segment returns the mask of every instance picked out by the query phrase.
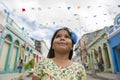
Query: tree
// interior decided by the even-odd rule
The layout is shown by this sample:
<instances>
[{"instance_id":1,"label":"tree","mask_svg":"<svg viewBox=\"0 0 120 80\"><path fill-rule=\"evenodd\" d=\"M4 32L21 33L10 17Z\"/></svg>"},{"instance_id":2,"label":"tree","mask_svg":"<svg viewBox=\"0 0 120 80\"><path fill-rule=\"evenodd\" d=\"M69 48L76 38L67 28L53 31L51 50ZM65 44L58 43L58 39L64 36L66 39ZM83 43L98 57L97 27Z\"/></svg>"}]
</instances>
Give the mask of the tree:
<instances>
[{"instance_id":1,"label":"tree","mask_svg":"<svg viewBox=\"0 0 120 80\"><path fill-rule=\"evenodd\" d=\"M34 58L32 58L28 63L24 64L24 69L27 70L28 70L34 67L35 63L34 62Z\"/></svg>"}]
</instances>

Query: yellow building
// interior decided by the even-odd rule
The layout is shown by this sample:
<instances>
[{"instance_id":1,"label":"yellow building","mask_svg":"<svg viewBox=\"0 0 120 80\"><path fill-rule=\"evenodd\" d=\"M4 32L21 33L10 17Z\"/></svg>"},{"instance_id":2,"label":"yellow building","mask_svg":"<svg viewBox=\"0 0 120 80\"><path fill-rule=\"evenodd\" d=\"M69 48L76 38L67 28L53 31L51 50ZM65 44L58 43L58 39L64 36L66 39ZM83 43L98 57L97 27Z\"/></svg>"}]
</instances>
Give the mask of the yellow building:
<instances>
[{"instance_id":1,"label":"yellow building","mask_svg":"<svg viewBox=\"0 0 120 80\"><path fill-rule=\"evenodd\" d=\"M89 62L89 69L94 69L95 67L95 63L98 62L96 63L101 63L103 68L104 69L100 69L100 66L98 65L97 64L99 71L110 72L114 71L113 70L113 67L110 52L111 54L108 42L108 38L106 32L110 29L108 28L107 27L108 30L107 31L104 29L103 29L101 34L94 39L93 41L88 44L86 48L87 48L87 51L89 55L88 55L87 59Z\"/></svg>"}]
</instances>

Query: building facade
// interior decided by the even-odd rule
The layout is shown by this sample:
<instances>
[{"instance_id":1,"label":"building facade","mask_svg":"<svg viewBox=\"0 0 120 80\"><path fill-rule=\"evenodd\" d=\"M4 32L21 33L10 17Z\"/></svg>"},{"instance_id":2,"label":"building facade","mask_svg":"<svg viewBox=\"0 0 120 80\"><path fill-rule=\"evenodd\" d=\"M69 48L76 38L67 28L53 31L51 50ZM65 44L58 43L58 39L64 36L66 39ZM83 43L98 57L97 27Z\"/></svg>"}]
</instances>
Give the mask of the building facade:
<instances>
[{"instance_id":1,"label":"building facade","mask_svg":"<svg viewBox=\"0 0 120 80\"><path fill-rule=\"evenodd\" d=\"M99 37L99 32L100 34L101 30L97 30L97 31L85 34L81 37L79 44L80 44L80 55L82 63L85 64L87 61L88 63L87 57L88 55L87 48L86 48L88 44L92 42L98 35Z\"/></svg>"},{"instance_id":2,"label":"building facade","mask_svg":"<svg viewBox=\"0 0 120 80\"><path fill-rule=\"evenodd\" d=\"M109 37L108 42L109 43L112 57L112 61L114 66L113 65L114 69L115 74L116 73L120 73L120 14L119 14L115 17L114 26L114 27L110 29L108 33L108 39Z\"/></svg>"},{"instance_id":3,"label":"building facade","mask_svg":"<svg viewBox=\"0 0 120 80\"><path fill-rule=\"evenodd\" d=\"M101 63L103 67L103 69L99 69L100 68L99 65L97 65L99 70L100 71L108 72L112 72L113 68L111 56L110 51L109 45L107 40L108 38L107 39L107 34L106 33L102 33L101 36L99 36L89 44L87 46L87 50L88 54L87 58L89 62L89 69L94 69L96 65L95 63Z\"/></svg>"},{"instance_id":4,"label":"building facade","mask_svg":"<svg viewBox=\"0 0 120 80\"><path fill-rule=\"evenodd\" d=\"M106 27L100 30L98 30L94 32L88 33L83 35L80 40L79 43L80 44L78 48L80 53L80 57L82 62L82 64L88 63L88 67L90 70L95 69L95 63L101 62L102 61L103 68L104 69L99 71L110 72L114 72L113 70L113 66L112 62L111 53L108 41L107 31L112 27L114 26L109 26L111 27Z\"/></svg>"},{"instance_id":5,"label":"building facade","mask_svg":"<svg viewBox=\"0 0 120 80\"><path fill-rule=\"evenodd\" d=\"M31 59L34 58L33 53L34 47L35 49L34 43L26 33L20 29L20 27L15 23L13 19L9 17L9 13L4 13L2 9L0 11L0 19L1 17L0 22L0 74L8 73L17 72L18 70L17 68L19 64L19 60L23 59L25 64L26 63Z\"/></svg>"},{"instance_id":6,"label":"building facade","mask_svg":"<svg viewBox=\"0 0 120 80\"><path fill-rule=\"evenodd\" d=\"M43 55L43 57L47 57L47 55L49 51L49 49L45 41L43 40L41 40L41 52Z\"/></svg>"}]
</instances>

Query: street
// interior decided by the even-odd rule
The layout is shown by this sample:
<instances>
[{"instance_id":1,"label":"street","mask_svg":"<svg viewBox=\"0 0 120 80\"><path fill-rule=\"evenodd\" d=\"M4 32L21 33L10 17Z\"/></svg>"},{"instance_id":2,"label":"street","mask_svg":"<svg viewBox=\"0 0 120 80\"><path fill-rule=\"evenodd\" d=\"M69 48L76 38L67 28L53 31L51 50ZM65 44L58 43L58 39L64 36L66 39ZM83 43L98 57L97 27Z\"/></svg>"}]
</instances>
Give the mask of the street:
<instances>
[{"instance_id":1,"label":"street","mask_svg":"<svg viewBox=\"0 0 120 80\"><path fill-rule=\"evenodd\" d=\"M93 78L92 76L88 75L87 76L87 80L102 80L104 79ZM31 75L30 77L26 77L26 75L24 75L24 80L31 80L32 79Z\"/></svg>"},{"instance_id":2,"label":"street","mask_svg":"<svg viewBox=\"0 0 120 80\"><path fill-rule=\"evenodd\" d=\"M92 76L88 75L87 76L87 80L102 80L104 79L93 78Z\"/></svg>"},{"instance_id":3,"label":"street","mask_svg":"<svg viewBox=\"0 0 120 80\"><path fill-rule=\"evenodd\" d=\"M28 73L25 72L25 73L20 73L20 74L19 73L15 73L15 74L6 74L6 75L2 75L0 76L0 80L32 80L32 75L28 75ZM87 75L87 80L120 80L120 78L119 77L117 78L117 76L113 76L111 75L112 77L116 77L116 78L113 78L113 79L104 79L104 78L100 78L100 77L94 78L94 77L92 77L92 75ZM105 76L109 76L104 74ZM110 77L110 74L109 77ZM118 76L120 76L118 75Z\"/></svg>"}]
</instances>

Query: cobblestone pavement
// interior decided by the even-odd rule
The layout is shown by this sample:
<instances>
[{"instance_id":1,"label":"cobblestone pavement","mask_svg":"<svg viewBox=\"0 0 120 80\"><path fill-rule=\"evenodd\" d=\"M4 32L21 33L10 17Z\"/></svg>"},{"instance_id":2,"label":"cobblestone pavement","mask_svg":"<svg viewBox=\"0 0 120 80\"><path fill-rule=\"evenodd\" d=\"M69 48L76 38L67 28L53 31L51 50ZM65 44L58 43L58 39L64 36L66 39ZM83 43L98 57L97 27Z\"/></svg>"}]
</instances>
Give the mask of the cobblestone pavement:
<instances>
[{"instance_id":1,"label":"cobblestone pavement","mask_svg":"<svg viewBox=\"0 0 120 80\"><path fill-rule=\"evenodd\" d=\"M96 78L89 75L87 75L87 80L103 80L105 79L100 79L96 77Z\"/></svg>"},{"instance_id":2,"label":"cobblestone pavement","mask_svg":"<svg viewBox=\"0 0 120 80\"><path fill-rule=\"evenodd\" d=\"M25 73L11 73L11 74L3 74L3 75L0 75L0 80L32 80L32 75L28 75L28 73L25 72ZM107 73L99 73L97 76L94 76L90 74L87 74L87 80L120 80L120 77L119 76L120 76L119 74L116 74L116 75L115 74L114 75L113 74L109 74L109 75ZM108 77L107 79L106 77ZM111 78L111 77L113 77ZM104 75L104 76L103 76ZM113 78L113 79L112 79Z\"/></svg>"},{"instance_id":3,"label":"cobblestone pavement","mask_svg":"<svg viewBox=\"0 0 120 80\"><path fill-rule=\"evenodd\" d=\"M100 79L93 77L89 75L87 75L87 80L103 80L105 79ZM32 76L29 76L26 75L22 76L23 80L32 80ZM18 80L20 80L21 77L19 77Z\"/></svg>"}]
</instances>

